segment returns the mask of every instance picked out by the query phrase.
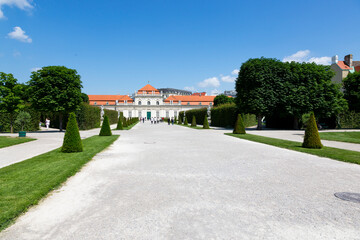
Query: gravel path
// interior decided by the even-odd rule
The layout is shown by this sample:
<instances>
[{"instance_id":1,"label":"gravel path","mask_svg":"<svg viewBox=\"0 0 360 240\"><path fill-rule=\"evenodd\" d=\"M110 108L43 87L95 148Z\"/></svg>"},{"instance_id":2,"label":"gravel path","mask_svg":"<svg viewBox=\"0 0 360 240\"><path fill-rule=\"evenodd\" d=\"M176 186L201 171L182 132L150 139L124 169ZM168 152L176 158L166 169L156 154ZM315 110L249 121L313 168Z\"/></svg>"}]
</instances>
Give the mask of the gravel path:
<instances>
[{"instance_id":1,"label":"gravel path","mask_svg":"<svg viewBox=\"0 0 360 240\"><path fill-rule=\"evenodd\" d=\"M150 125L146 123L139 124L129 131L122 131L121 136L112 146L98 155L62 187L54 192L38 205L18 219L16 223L0 234L0 239L360 239L360 204L340 200L333 195L337 192L360 192L360 166L305 154L226 136L215 130L196 130L179 126L169 126L165 124Z\"/></svg>"}]
</instances>

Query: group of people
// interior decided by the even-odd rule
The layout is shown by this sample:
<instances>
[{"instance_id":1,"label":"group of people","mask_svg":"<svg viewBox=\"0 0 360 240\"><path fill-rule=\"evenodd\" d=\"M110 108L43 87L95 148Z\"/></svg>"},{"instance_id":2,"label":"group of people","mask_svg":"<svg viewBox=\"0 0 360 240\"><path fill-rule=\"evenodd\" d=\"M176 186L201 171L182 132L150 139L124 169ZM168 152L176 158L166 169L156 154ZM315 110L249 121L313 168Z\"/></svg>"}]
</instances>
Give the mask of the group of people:
<instances>
[{"instance_id":1,"label":"group of people","mask_svg":"<svg viewBox=\"0 0 360 240\"><path fill-rule=\"evenodd\" d=\"M146 117L142 117L138 119L140 120L140 122L144 123L146 119L147 120L150 120L151 122L151 124L157 124L163 121L163 119L156 117L151 117L150 119L144 118ZM168 118L168 125L170 125L170 122L173 126L174 124L174 118Z\"/></svg>"}]
</instances>

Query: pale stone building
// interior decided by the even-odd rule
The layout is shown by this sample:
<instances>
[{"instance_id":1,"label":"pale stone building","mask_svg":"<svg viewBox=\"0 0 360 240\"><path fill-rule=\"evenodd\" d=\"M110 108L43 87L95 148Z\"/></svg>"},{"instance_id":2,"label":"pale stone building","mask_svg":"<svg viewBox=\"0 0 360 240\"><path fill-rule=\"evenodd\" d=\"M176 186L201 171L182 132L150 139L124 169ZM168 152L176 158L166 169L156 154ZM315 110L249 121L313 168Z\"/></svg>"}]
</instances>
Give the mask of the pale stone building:
<instances>
[{"instance_id":1,"label":"pale stone building","mask_svg":"<svg viewBox=\"0 0 360 240\"><path fill-rule=\"evenodd\" d=\"M337 55L335 55L332 59L331 70L332 68L335 72L337 74L333 77L332 81L335 83L342 83L342 80L347 77L348 74L356 71L360 71L360 61L353 61L353 56L354 55L350 54L344 57L344 61L339 61Z\"/></svg>"}]
</instances>

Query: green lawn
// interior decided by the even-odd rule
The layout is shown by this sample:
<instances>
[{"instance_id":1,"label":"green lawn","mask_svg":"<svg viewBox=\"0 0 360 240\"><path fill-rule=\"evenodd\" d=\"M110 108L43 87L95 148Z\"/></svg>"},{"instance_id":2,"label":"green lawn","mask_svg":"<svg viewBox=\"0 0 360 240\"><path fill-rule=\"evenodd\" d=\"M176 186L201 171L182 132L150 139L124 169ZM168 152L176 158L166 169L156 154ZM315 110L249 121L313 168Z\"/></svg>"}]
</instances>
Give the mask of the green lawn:
<instances>
[{"instance_id":1,"label":"green lawn","mask_svg":"<svg viewBox=\"0 0 360 240\"><path fill-rule=\"evenodd\" d=\"M343 142L356 143L360 144L360 132L319 132L321 139L325 140L338 141Z\"/></svg>"},{"instance_id":2,"label":"green lawn","mask_svg":"<svg viewBox=\"0 0 360 240\"><path fill-rule=\"evenodd\" d=\"M137 124L140 122L135 122L137 123L131 124L131 125L127 127L123 127L123 130L129 130ZM117 130L115 127L113 130Z\"/></svg>"},{"instance_id":3,"label":"green lawn","mask_svg":"<svg viewBox=\"0 0 360 240\"><path fill-rule=\"evenodd\" d=\"M103 150L116 140L120 136L115 135L106 137L94 136L83 140L84 152L78 153L63 153L58 149L49 152L32 158L0 169L0 230L2 230L12 223L16 218L30 207L36 204L51 191L58 187L70 177L75 174L98 153Z\"/></svg>"},{"instance_id":4,"label":"green lawn","mask_svg":"<svg viewBox=\"0 0 360 240\"><path fill-rule=\"evenodd\" d=\"M36 140L36 139L25 137L16 137L0 136L0 148L2 148L10 146L27 142L31 141Z\"/></svg>"},{"instance_id":5,"label":"green lawn","mask_svg":"<svg viewBox=\"0 0 360 240\"><path fill-rule=\"evenodd\" d=\"M191 125L177 124L175 125L177 125L186 127L194 129L207 130L205 129L201 126L191 127ZM208 128L211 129L213 128Z\"/></svg>"},{"instance_id":6,"label":"green lawn","mask_svg":"<svg viewBox=\"0 0 360 240\"><path fill-rule=\"evenodd\" d=\"M321 157L325 157L341 161L353 163L360 164L360 152L328 147L324 147L321 149L310 149L301 147L302 143L301 142L297 142L279 139L248 134L240 134L224 133L227 135L243 139L252 141L266 144L278 147L292 150L311 154L316 155Z\"/></svg>"}]
</instances>

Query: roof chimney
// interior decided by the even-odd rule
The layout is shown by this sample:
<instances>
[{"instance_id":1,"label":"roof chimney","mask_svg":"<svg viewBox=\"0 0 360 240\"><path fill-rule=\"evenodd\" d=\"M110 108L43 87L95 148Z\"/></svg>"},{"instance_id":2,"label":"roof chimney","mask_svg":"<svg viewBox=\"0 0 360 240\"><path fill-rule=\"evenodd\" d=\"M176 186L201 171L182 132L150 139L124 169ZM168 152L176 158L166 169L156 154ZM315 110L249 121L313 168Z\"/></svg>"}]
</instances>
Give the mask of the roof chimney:
<instances>
[{"instance_id":1,"label":"roof chimney","mask_svg":"<svg viewBox=\"0 0 360 240\"><path fill-rule=\"evenodd\" d=\"M332 64L337 64L338 62L338 55L336 55L332 57Z\"/></svg>"},{"instance_id":2,"label":"roof chimney","mask_svg":"<svg viewBox=\"0 0 360 240\"><path fill-rule=\"evenodd\" d=\"M354 66L353 65L353 55L351 54L347 55L344 57L344 60L345 64L349 66L350 67Z\"/></svg>"}]
</instances>

